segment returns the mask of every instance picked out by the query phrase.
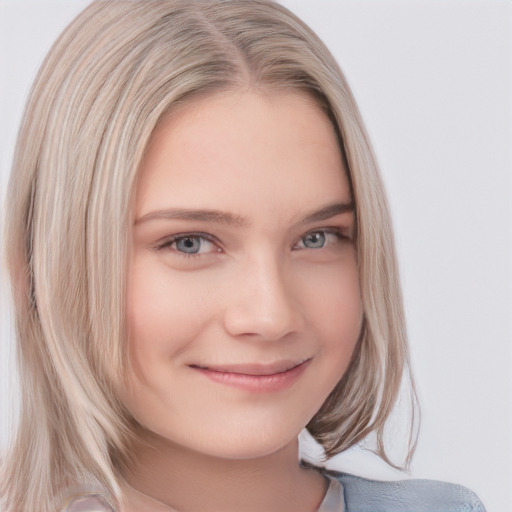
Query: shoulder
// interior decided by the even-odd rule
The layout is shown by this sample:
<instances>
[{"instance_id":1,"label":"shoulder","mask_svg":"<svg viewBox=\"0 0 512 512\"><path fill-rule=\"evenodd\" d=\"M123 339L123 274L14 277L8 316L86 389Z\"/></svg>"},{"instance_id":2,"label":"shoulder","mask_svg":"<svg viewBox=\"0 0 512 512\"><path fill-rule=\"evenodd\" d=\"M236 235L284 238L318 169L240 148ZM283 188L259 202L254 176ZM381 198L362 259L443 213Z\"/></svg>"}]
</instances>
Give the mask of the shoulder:
<instances>
[{"instance_id":1,"label":"shoulder","mask_svg":"<svg viewBox=\"0 0 512 512\"><path fill-rule=\"evenodd\" d=\"M485 512L484 506L473 492L462 486L438 481L418 479L394 481L383 481L371 480L350 474L328 471L326 474L340 481L344 488L344 494L346 505L346 512Z\"/></svg>"}]
</instances>

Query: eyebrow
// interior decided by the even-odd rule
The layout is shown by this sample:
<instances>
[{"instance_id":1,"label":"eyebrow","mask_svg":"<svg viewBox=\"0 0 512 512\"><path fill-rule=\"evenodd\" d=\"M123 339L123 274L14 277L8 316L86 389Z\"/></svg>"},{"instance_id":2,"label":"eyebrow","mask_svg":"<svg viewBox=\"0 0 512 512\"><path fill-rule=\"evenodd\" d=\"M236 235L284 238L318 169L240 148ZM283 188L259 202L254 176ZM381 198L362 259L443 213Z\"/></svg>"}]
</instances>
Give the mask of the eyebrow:
<instances>
[{"instance_id":1,"label":"eyebrow","mask_svg":"<svg viewBox=\"0 0 512 512\"><path fill-rule=\"evenodd\" d=\"M242 227L249 225L249 221L244 217L233 213L209 209L166 209L164 210L157 210L144 215L135 220L135 225L158 219L169 219L188 220L210 222L229 225L234 225ZM308 214L299 220L299 224L304 224L328 219L337 215L354 211L354 205L351 201L346 203L335 203Z\"/></svg>"},{"instance_id":2,"label":"eyebrow","mask_svg":"<svg viewBox=\"0 0 512 512\"><path fill-rule=\"evenodd\" d=\"M243 217L232 213L208 209L166 209L151 212L142 216L135 221L135 225L157 219L168 219L191 220L217 223L231 225L244 226L248 224L248 220Z\"/></svg>"},{"instance_id":3,"label":"eyebrow","mask_svg":"<svg viewBox=\"0 0 512 512\"><path fill-rule=\"evenodd\" d=\"M345 213L354 212L354 205L352 201L351 202L339 203L332 204L325 207L317 211L311 213L307 215L300 220L300 223L308 223L326 220L337 215L343 214Z\"/></svg>"}]
</instances>

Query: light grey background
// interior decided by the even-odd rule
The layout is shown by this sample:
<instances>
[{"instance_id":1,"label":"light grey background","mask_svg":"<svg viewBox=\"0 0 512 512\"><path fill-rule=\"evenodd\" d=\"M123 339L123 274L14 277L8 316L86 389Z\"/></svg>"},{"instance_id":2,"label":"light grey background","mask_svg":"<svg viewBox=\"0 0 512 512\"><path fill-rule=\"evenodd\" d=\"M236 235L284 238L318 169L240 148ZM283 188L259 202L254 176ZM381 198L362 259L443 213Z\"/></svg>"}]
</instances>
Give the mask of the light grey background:
<instances>
[{"instance_id":1,"label":"light grey background","mask_svg":"<svg viewBox=\"0 0 512 512\"><path fill-rule=\"evenodd\" d=\"M512 158L512 2L500 0L287 0L283 2L313 27L336 55L352 86L370 132L388 189L396 228L413 361L423 412L421 437L412 470L412 475L459 482L475 490L491 512L508 510L512 499ZM0 0L0 186L3 197L17 128L28 87L43 56L62 28L89 1L85 0ZM12 408L16 407L16 385L7 386L14 378L12 340L4 271L2 266L0 304L0 450L6 445ZM397 475L359 447L333 460L333 466L368 476L393 478Z\"/></svg>"}]
</instances>

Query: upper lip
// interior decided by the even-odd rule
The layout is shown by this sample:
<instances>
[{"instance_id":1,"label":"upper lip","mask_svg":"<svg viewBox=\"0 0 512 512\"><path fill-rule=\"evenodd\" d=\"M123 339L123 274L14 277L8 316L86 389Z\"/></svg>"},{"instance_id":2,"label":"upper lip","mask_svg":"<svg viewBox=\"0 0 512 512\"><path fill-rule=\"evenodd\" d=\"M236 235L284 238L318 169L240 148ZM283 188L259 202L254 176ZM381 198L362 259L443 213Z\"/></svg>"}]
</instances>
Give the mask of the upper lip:
<instances>
[{"instance_id":1,"label":"upper lip","mask_svg":"<svg viewBox=\"0 0 512 512\"><path fill-rule=\"evenodd\" d=\"M233 373L247 375L260 376L273 375L290 370L311 359L312 358L304 358L296 360L285 360L269 363L229 364L191 364L190 367L223 373Z\"/></svg>"}]
</instances>

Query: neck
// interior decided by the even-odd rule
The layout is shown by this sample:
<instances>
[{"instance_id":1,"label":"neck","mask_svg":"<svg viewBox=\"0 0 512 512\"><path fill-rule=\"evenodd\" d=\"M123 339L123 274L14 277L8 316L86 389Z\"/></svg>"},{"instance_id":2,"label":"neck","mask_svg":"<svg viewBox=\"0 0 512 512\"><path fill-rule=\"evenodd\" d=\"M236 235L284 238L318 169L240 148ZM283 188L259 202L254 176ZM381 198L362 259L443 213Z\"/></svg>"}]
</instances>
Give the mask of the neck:
<instances>
[{"instance_id":1,"label":"neck","mask_svg":"<svg viewBox=\"0 0 512 512\"><path fill-rule=\"evenodd\" d=\"M139 443L135 450L135 462L129 474L124 475L126 482L139 493L148 497L148 508L150 505L149 500L156 500L177 511L184 512L201 510L211 512L278 512L314 512L319 506L325 493L326 485L325 479L314 469L301 467L298 460L298 441L293 442L271 454L249 459L228 459L215 457L193 451L152 434L147 434L143 442Z\"/></svg>"}]
</instances>

